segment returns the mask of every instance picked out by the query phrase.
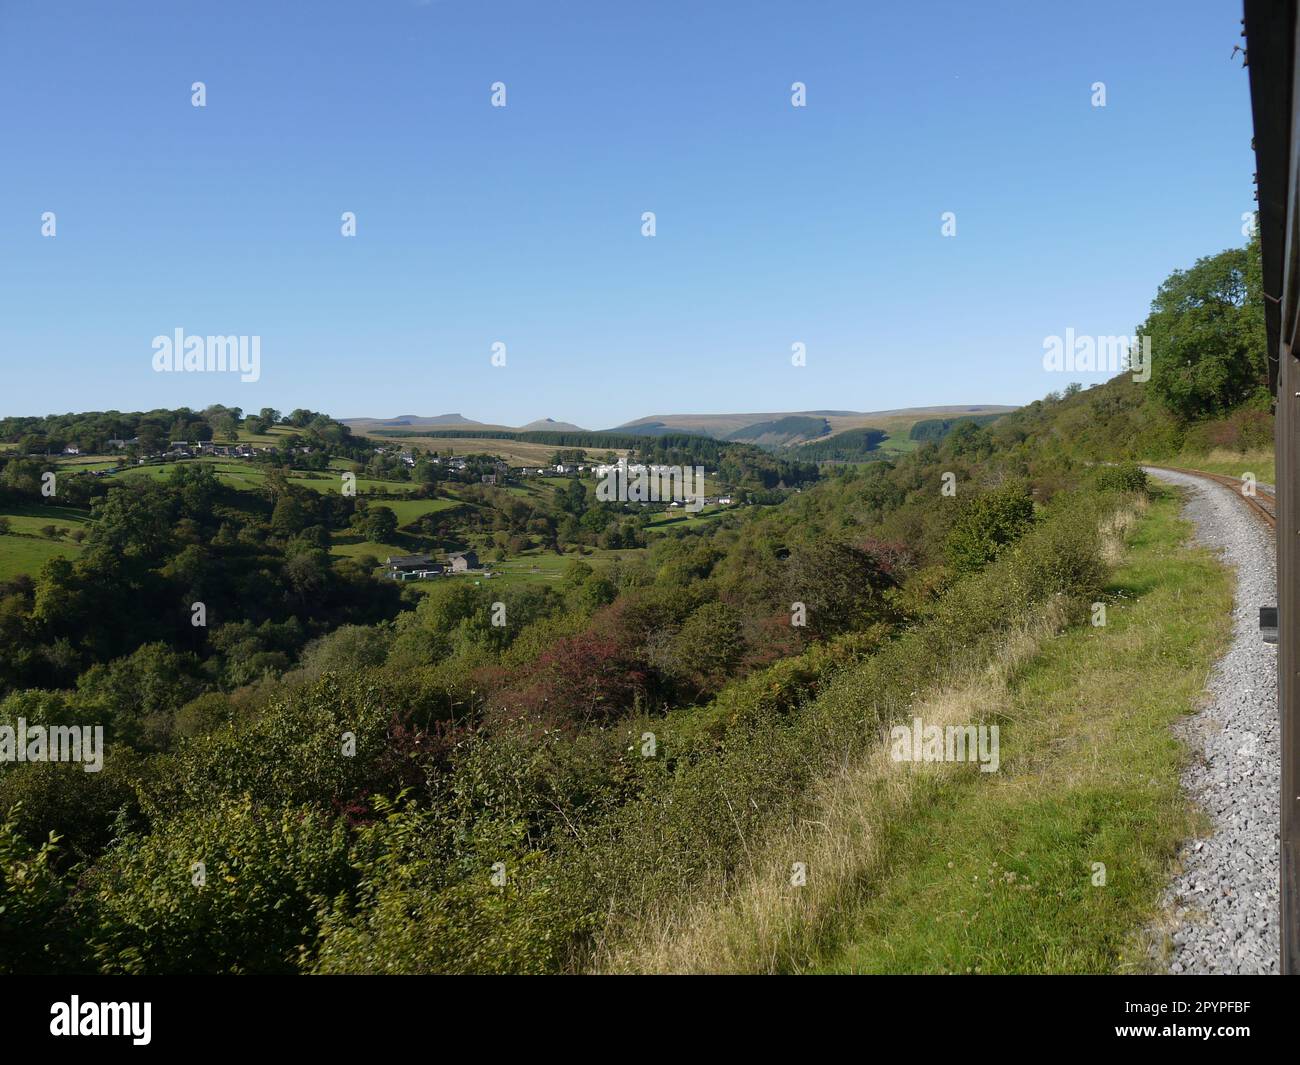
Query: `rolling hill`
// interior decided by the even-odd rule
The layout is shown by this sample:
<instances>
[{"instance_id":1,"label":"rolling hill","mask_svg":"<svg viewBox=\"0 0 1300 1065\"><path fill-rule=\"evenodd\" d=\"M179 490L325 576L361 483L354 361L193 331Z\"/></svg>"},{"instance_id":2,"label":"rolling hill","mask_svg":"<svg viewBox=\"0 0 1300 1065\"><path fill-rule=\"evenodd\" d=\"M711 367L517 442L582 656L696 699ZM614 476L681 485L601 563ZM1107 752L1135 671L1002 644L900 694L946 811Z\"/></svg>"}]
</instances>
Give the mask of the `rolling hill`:
<instances>
[{"instance_id":1,"label":"rolling hill","mask_svg":"<svg viewBox=\"0 0 1300 1065\"><path fill-rule=\"evenodd\" d=\"M915 424L934 421L948 423L958 419L975 417L985 421L1018 408L993 403L905 408L868 412L833 410L787 412L653 415L628 422L606 431L652 436L687 433L769 448L796 448L832 440L840 434L855 434L845 446L855 453L869 436L872 450L882 454L908 451L917 445L909 434ZM573 423L547 417L516 427L472 420L457 412L435 416L401 415L390 418L363 417L340 419L359 436L384 435L383 430L401 429L410 432L456 429L577 432L587 431ZM462 442L461 447L473 447L471 442ZM846 449L832 446L836 454ZM530 453L529 460L536 461L539 457Z\"/></svg>"},{"instance_id":2,"label":"rolling hill","mask_svg":"<svg viewBox=\"0 0 1300 1065\"><path fill-rule=\"evenodd\" d=\"M656 415L635 420L616 427L623 431L637 431L657 435L670 432L691 432L723 439L756 443L769 446L794 446L826 439L851 430L871 428L886 430L892 440L905 442L911 426L919 421L935 418L1000 414L1016 409L1012 406L992 404L937 406L862 412L838 410L744 413Z\"/></svg>"}]
</instances>

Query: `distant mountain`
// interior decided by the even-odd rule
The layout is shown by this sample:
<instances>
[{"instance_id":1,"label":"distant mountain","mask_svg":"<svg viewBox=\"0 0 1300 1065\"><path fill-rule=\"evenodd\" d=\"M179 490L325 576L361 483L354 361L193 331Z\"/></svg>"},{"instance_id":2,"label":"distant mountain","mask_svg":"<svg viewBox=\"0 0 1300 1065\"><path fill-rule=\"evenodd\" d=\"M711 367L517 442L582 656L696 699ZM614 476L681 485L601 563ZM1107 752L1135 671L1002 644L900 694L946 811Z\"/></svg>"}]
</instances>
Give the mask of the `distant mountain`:
<instances>
[{"instance_id":1,"label":"distant mountain","mask_svg":"<svg viewBox=\"0 0 1300 1065\"><path fill-rule=\"evenodd\" d=\"M519 431L566 431L585 432L588 431L570 422L557 421L548 417L531 422L523 426L519 427Z\"/></svg>"},{"instance_id":2,"label":"distant mountain","mask_svg":"<svg viewBox=\"0 0 1300 1065\"><path fill-rule=\"evenodd\" d=\"M503 428L466 418L460 413L449 413L436 416L424 416L408 414L387 418L356 417L339 420L348 425L356 432L362 434L380 428L424 429L439 428Z\"/></svg>"},{"instance_id":3,"label":"distant mountain","mask_svg":"<svg viewBox=\"0 0 1300 1065\"><path fill-rule=\"evenodd\" d=\"M887 433L886 448L892 446L889 441L907 441L910 428L918 422L935 419L946 420L975 416L997 416L1017 408L1003 405L973 404L895 409L870 412L831 410L783 412L657 415L633 420L608 431L655 436L670 434L693 434L773 448L798 447L829 439L848 431L871 428ZM412 433L447 429L573 432L587 431L573 423L545 417L518 427L472 420L457 412L432 416L407 414L389 418L341 418L359 436L382 430L397 430Z\"/></svg>"},{"instance_id":4,"label":"distant mountain","mask_svg":"<svg viewBox=\"0 0 1300 1065\"><path fill-rule=\"evenodd\" d=\"M624 423L616 429L652 435L671 433L696 433L720 439L742 441L773 446L791 446L827 438L850 430L868 428L883 429L891 435L905 438L912 424L925 419L974 415L997 415L1017 409L1008 405L972 404L968 405L938 406L860 412L837 410L749 413L655 415Z\"/></svg>"},{"instance_id":5,"label":"distant mountain","mask_svg":"<svg viewBox=\"0 0 1300 1065\"><path fill-rule=\"evenodd\" d=\"M829 435L832 429L825 417L793 415L773 420L754 423L728 435L725 439L772 447L784 446L794 443L801 443Z\"/></svg>"}]
</instances>

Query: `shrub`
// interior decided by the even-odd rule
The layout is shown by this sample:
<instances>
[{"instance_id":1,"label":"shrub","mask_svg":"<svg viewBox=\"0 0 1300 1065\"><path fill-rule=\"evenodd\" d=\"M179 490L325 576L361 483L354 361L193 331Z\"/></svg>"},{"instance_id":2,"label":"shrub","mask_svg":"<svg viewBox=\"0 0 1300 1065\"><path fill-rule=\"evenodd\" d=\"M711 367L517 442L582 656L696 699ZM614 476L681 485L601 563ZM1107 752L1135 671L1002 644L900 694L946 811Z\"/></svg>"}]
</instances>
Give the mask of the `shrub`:
<instances>
[{"instance_id":1,"label":"shrub","mask_svg":"<svg viewBox=\"0 0 1300 1065\"><path fill-rule=\"evenodd\" d=\"M993 560L1006 545L1018 539L1034 521L1033 503L1024 485L1011 485L1001 489L976 496L964 502L945 542L945 553L950 566L959 575L978 570Z\"/></svg>"},{"instance_id":2,"label":"shrub","mask_svg":"<svg viewBox=\"0 0 1300 1065\"><path fill-rule=\"evenodd\" d=\"M65 968L69 953L74 953L70 936L65 935L67 924L65 906L69 885L56 869L58 838L53 834L40 845L33 844L23 837L16 823L19 809L11 809L0 824L0 975L33 975L55 972Z\"/></svg>"},{"instance_id":3,"label":"shrub","mask_svg":"<svg viewBox=\"0 0 1300 1065\"><path fill-rule=\"evenodd\" d=\"M385 820L367 828L357 848L360 879L355 905L346 897L336 898L322 917L319 951L313 962L317 973L474 973L478 974L543 973L566 969L571 946L591 930L595 919L571 908L566 910L547 876L550 870L543 854L521 849L507 828L466 842L468 846L450 867L436 842L442 837L435 814L410 806L389 809Z\"/></svg>"},{"instance_id":4,"label":"shrub","mask_svg":"<svg viewBox=\"0 0 1300 1065\"><path fill-rule=\"evenodd\" d=\"M1149 483L1145 469L1134 463L1120 463L1099 467L1094 478L1094 484L1099 491L1112 491L1148 495Z\"/></svg>"},{"instance_id":5,"label":"shrub","mask_svg":"<svg viewBox=\"0 0 1300 1065\"><path fill-rule=\"evenodd\" d=\"M347 837L342 825L309 808L264 809L242 798L187 812L156 825L148 835L126 834L91 874L89 898L82 904L92 913L96 930L95 955L104 973L157 974L206 973L285 973L295 971L301 951L310 949L317 936L317 916L325 900L347 889L354 879L347 863Z\"/></svg>"}]
</instances>

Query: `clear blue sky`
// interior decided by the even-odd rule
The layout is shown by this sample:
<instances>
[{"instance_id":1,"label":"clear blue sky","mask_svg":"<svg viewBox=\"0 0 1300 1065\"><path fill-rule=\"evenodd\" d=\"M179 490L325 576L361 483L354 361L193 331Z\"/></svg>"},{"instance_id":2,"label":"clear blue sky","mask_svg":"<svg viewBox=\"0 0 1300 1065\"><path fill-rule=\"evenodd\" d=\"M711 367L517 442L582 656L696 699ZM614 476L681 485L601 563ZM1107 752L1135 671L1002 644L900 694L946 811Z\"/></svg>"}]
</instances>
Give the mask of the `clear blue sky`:
<instances>
[{"instance_id":1,"label":"clear blue sky","mask_svg":"<svg viewBox=\"0 0 1300 1065\"><path fill-rule=\"evenodd\" d=\"M1240 214L1254 208L1248 81L1238 56L1239 2L668 2L654 3L439 0L151 2L0 0L0 415L173 406L311 407L339 416L449 413L513 425L548 416L599 429L651 413L883 408L975 402L1025 403L1069 382L1041 369L1045 335L1131 333L1169 270L1242 241ZM261 381L153 372L151 339L180 327L188 333L261 335ZM339 235L341 212L357 212L358 237ZM508 107L491 108L489 85L506 82ZM790 84L806 82L808 107L790 107ZM641 212L657 212L658 236L641 237ZM489 365L492 342L507 343L507 367ZM207 108L191 107L192 82L207 83ZM957 213L957 237L939 235L943 211ZM43 211L57 213L57 237L40 236ZM1092 82L1106 82L1107 107L1090 106ZM793 342L807 344L808 366L790 366Z\"/></svg>"}]
</instances>

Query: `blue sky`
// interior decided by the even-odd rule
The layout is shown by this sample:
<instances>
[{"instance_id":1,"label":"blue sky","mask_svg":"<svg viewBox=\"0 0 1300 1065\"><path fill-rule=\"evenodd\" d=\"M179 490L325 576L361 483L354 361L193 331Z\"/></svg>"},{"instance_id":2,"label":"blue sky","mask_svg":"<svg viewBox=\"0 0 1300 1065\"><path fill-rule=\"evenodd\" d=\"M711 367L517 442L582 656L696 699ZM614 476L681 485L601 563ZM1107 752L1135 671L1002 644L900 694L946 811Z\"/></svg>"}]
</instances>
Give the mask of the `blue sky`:
<instances>
[{"instance_id":1,"label":"blue sky","mask_svg":"<svg viewBox=\"0 0 1300 1065\"><path fill-rule=\"evenodd\" d=\"M1169 270L1241 242L1241 214L1254 208L1248 82L1238 56L1240 3L562 2L83 2L0 0L0 415L172 406L311 407L342 417L459 412L478 420L517 425L545 415L599 429L648 414L1024 403L1086 376L1043 372L1044 336L1131 334ZM154 372L151 339L181 327L187 333L261 336L261 380ZM342 212L356 212L358 236L340 236ZM792 82L807 84L807 107L790 106ZM957 214L957 236L940 236L942 212ZM507 107L490 106L493 82L506 83ZM207 107L191 106L192 82L206 83ZM641 236L642 212L656 212L657 236ZM1091 106L1093 82L1106 83L1107 107ZM40 235L45 211L56 212L57 237ZM495 341L507 344L506 367L489 364ZM807 366L791 366L792 343L806 344Z\"/></svg>"}]
</instances>

